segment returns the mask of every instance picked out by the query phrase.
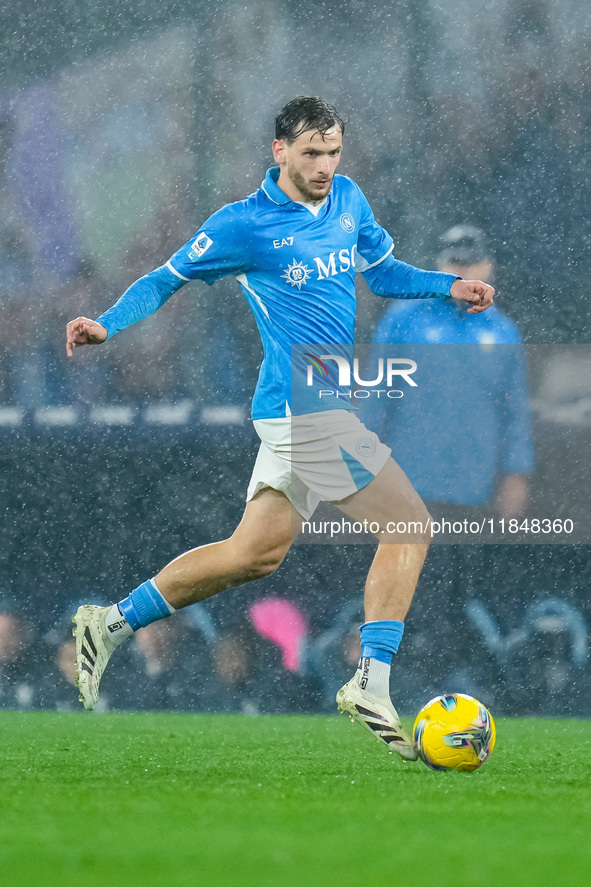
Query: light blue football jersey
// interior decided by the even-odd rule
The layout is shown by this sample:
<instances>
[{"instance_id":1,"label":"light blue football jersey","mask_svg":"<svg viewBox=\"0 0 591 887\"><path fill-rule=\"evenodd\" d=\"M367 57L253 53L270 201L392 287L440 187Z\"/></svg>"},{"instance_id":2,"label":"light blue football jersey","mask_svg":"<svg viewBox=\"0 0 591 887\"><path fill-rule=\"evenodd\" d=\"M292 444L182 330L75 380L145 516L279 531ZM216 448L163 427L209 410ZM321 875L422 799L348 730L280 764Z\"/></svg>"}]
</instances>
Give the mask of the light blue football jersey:
<instances>
[{"instance_id":1,"label":"light blue football jersey","mask_svg":"<svg viewBox=\"0 0 591 887\"><path fill-rule=\"evenodd\" d=\"M210 284L229 275L237 279L254 315L262 338L264 357L251 409L254 420L335 408L352 409L346 398L320 398L305 385L308 363L300 357L307 352L302 346L324 346L312 350L312 358L326 347L333 351L353 344L356 308L355 274L385 268L387 280L372 288L378 294L423 297L448 294L454 276L419 270L391 258L392 238L375 220L369 204L357 184L346 176L336 175L325 203L315 208L291 200L278 185L279 167L270 168L260 189L242 200L225 206L209 218L199 230L165 265L133 284L116 305L98 319L108 330L109 336L155 310L183 283L197 278ZM294 346L300 356L295 375L300 378L297 387L303 396L292 410L294 376L292 365Z\"/></svg>"},{"instance_id":2,"label":"light blue football jersey","mask_svg":"<svg viewBox=\"0 0 591 887\"><path fill-rule=\"evenodd\" d=\"M384 259L392 250L392 239L375 221L367 201L358 186L348 178L337 174L325 203L319 209L317 215L305 205L292 200L275 184L280 171L278 167L269 170L260 189L242 201L223 207L206 222L195 237L171 257L168 267L185 279L199 278L209 283L230 274L236 277L254 314L263 342L264 358L252 406L253 419L290 415L292 403L292 346L300 344L347 344L353 342L356 309L355 272ZM318 409L335 407L317 399L309 405Z\"/></svg>"}]
</instances>

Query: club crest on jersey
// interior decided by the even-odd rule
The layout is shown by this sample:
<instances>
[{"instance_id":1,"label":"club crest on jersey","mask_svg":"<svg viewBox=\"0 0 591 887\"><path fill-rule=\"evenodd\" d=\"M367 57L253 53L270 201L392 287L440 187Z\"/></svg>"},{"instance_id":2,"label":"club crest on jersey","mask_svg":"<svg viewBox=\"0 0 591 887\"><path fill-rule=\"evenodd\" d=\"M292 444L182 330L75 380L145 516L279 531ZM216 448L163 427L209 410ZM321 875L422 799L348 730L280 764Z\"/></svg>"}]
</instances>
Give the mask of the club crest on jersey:
<instances>
[{"instance_id":1,"label":"club crest on jersey","mask_svg":"<svg viewBox=\"0 0 591 887\"><path fill-rule=\"evenodd\" d=\"M347 213L343 213L340 217L340 224L344 231L350 233L355 230L355 222L351 214Z\"/></svg>"},{"instance_id":2,"label":"club crest on jersey","mask_svg":"<svg viewBox=\"0 0 591 887\"><path fill-rule=\"evenodd\" d=\"M303 262L299 262L294 259L292 263L288 265L286 271L281 275L292 287L296 287L301 290L302 285L306 284L312 273L308 267Z\"/></svg>"},{"instance_id":3,"label":"club crest on jersey","mask_svg":"<svg viewBox=\"0 0 591 887\"><path fill-rule=\"evenodd\" d=\"M189 258L194 261L205 253L214 242L204 233L201 233L191 245L191 248L189 252Z\"/></svg>"},{"instance_id":4,"label":"club crest on jersey","mask_svg":"<svg viewBox=\"0 0 591 887\"><path fill-rule=\"evenodd\" d=\"M368 438L363 439L358 441L355 448L359 455L363 456L368 457L374 454L375 450L375 444L372 440Z\"/></svg>"}]
</instances>

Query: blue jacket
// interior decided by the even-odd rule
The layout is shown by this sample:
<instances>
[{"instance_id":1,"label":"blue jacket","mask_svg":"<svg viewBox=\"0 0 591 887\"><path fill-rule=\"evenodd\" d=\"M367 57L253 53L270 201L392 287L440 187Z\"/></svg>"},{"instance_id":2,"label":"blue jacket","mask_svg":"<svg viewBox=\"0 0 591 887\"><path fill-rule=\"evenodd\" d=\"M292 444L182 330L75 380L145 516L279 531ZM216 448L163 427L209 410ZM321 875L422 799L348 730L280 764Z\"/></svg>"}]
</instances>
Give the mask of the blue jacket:
<instances>
[{"instance_id":1,"label":"blue jacket","mask_svg":"<svg viewBox=\"0 0 591 887\"><path fill-rule=\"evenodd\" d=\"M376 330L367 368L368 379L387 343L405 346L396 350L397 356L416 360L418 370L412 375L418 387L404 390L404 396L397 400L367 399L361 417L393 449L393 454L423 499L461 505L484 505L489 503L499 477L510 474L527 474L533 471L534 459L524 346L515 324L495 306L478 315L468 314L464 306L448 298L425 302L411 301L394 304L386 310Z\"/></svg>"}]
</instances>

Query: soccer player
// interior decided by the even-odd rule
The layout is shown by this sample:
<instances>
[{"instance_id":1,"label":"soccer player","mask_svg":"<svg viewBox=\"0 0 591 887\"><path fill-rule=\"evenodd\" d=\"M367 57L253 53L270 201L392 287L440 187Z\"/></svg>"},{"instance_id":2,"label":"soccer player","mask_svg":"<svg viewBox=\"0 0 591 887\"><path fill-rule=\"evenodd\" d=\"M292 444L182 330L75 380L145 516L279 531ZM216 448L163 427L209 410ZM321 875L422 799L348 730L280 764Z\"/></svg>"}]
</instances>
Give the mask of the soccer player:
<instances>
[{"instance_id":1,"label":"soccer player","mask_svg":"<svg viewBox=\"0 0 591 887\"><path fill-rule=\"evenodd\" d=\"M155 311L186 282L197 278L210 284L226 276L235 276L254 315L262 338L264 358L252 404L252 418L261 443L251 479L243 518L230 538L185 552L119 602L109 607L81 606L74 617L80 699L88 710L98 701L100 679L113 650L136 630L230 587L271 574L282 563L294 536L322 500L333 502L352 520L371 522L379 542L365 586L365 622L360 628L362 648L358 672L337 694L337 705L409 761L418 755L389 698L390 663L400 644L405 618L427 550L426 533L400 545L386 528L390 520L417 522L426 527L430 515L385 445L358 420L350 403L337 395L311 403L303 415L292 415L292 346L321 344L336 351L353 343L356 304L355 273L362 272L374 294L404 298L450 297L470 303L469 312L479 313L491 306L494 289L480 281L465 281L453 275L419 270L392 257L393 238L377 224L362 191L350 178L334 174L340 161L345 124L335 108L315 97L299 97L287 103L275 119L274 163L258 191L217 211L167 263L133 283L116 304L94 321L81 316L67 325L67 354L82 345L99 344Z\"/></svg>"}]
</instances>

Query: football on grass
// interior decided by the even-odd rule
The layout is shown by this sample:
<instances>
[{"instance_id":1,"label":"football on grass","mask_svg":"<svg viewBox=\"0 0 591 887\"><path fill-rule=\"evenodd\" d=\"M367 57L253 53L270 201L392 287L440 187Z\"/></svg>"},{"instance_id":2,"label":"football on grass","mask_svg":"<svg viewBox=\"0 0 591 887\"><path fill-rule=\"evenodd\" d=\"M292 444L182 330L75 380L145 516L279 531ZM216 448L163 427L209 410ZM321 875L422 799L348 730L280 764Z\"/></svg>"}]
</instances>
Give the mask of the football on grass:
<instances>
[{"instance_id":1,"label":"football on grass","mask_svg":"<svg viewBox=\"0 0 591 887\"><path fill-rule=\"evenodd\" d=\"M421 760L430 768L436 770L455 770L469 772L477 769L488 759L495 745L496 731L493 719L487 708L477 700L467 695L458 693L440 696L433 699L420 710L414 724L414 738Z\"/></svg>"}]
</instances>

